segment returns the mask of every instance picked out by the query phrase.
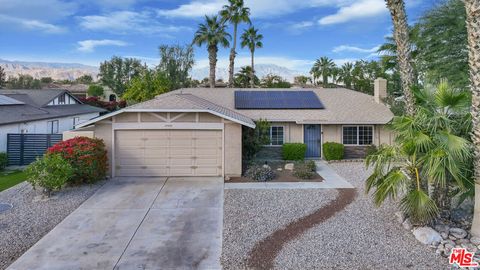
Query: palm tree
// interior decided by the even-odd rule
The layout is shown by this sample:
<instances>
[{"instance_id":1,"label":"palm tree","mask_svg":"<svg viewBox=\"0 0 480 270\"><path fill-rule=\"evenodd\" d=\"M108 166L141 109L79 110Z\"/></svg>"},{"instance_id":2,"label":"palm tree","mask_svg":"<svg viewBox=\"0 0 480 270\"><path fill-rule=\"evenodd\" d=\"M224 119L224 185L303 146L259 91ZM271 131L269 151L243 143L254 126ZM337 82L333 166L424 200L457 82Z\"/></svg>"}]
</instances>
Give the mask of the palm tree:
<instances>
[{"instance_id":1,"label":"palm tree","mask_svg":"<svg viewBox=\"0 0 480 270\"><path fill-rule=\"evenodd\" d=\"M209 56L209 64L210 68L209 79L209 83L211 88L215 88L215 72L217 60L218 44L225 48L229 47L229 41L231 37L225 30L225 25L215 16L205 16L205 23L200 24L194 36L193 43L199 46L206 44Z\"/></svg>"},{"instance_id":2,"label":"palm tree","mask_svg":"<svg viewBox=\"0 0 480 270\"><path fill-rule=\"evenodd\" d=\"M315 65L311 68L310 73L312 76L312 82L315 86L316 84L316 80L319 76L319 71Z\"/></svg>"},{"instance_id":3,"label":"palm tree","mask_svg":"<svg viewBox=\"0 0 480 270\"><path fill-rule=\"evenodd\" d=\"M338 80L343 82L345 86L345 87L350 89L352 87L353 73L352 75L353 69L353 64L349 62L347 62L342 65L339 71L339 73Z\"/></svg>"},{"instance_id":4,"label":"palm tree","mask_svg":"<svg viewBox=\"0 0 480 270\"><path fill-rule=\"evenodd\" d=\"M394 27L394 37L397 48L397 60L399 64L399 69L401 77L403 93L404 92L406 113L409 115L415 114L414 99L412 91L412 87L414 84L414 73L411 56L411 49L409 35L409 31L405 9L404 0L385 0L390 11Z\"/></svg>"},{"instance_id":5,"label":"palm tree","mask_svg":"<svg viewBox=\"0 0 480 270\"><path fill-rule=\"evenodd\" d=\"M318 75L322 76L322 81L323 87L327 87L328 81L328 77L331 75L332 71L335 67L333 60L332 60L327 57L322 57L319 59L317 59L312 68Z\"/></svg>"},{"instance_id":6,"label":"palm tree","mask_svg":"<svg viewBox=\"0 0 480 270\"><path fill-rule=\"evenodd\" d=\"M366 181L368 193L374 188L373 194L374 201L378 206L389 197L396 199L400 195L400 208L415 222L419 224L427 223L437 216L441 209L449 206L447 193L451 185L455 186L458 193L463 194L470 194L473 189L470 179L470 169L472 158L471 143L463 137L468 133L470 120L468 111L469 107L469 95L467 91L459 91L452 88L445 82L441 82L436 89L415 90L418 102L418 109L415 114L395 117L392 123L393 130L396 135L396 145L382 145L377 152L367 157L366 164L373 167L373 172Z\"/></svg>"},{"instance_id":7,"label":"palm tree","mask_svg":"<svg viewBox=\"0 0 480 270\"><path fill-rule=\"evenodd\" d=\"M471 114L472 122L472 130L471 137L474 147L474 163L475 197L475 203L474 216L471 231L472 235L480 237L480 46L480 20L478 19L480 16L480 4L478 0L464 0L467 17L467 26L469 50L469 57L470 75L472 98Z\"/></svg>"},{"instance_id":8,"label":"palm tree","mask_svg":"<svg viewBox=\"0 0 480 270\"><path fill-rule=\"evenodd\" d=\"M252 26L247 29L246 28L241 36L241 44L242 48L247 46L251 53L251 86L253 89L255 83L254 78L255 73L254 64L254 55L256 48L260 48L264 47L262 42L263 36L262 34L258 34L258 29L256 29Z\"/></svg>"},{"instance_id":9,"label":"palm tree","mask_svg":"<svg viewBox=\"0 0 480 270\"><path fill-rule=\"evenodd\" d=\"M250 13L250 9L248 7L244 7L244 0L228 0L229 4L223 6L223 9L219 12L223 22L229 21L233 26L233 45L230 52L229 62L230 60L229 69L229 79L228 83L229 87L233 87L234 71L234 62L236 54L237 29L239 24L243 22L251 24L250 18L249 17Z\"/></svg>"},{"instance_id":10,"label":"palm tree","mask_svg":"<svg viewBox=\"0 0 480 270\"><path fill-rule=\"evenodd\" d=\"M250 66L243 66L245 67L241 67L240 71L235 74L234 82L234 86L236 87L247 88L251 85L251 78L252 70ZM260 82L257 76L254 76L255 85L256 84Z\"/></svg>"}]
</instances>

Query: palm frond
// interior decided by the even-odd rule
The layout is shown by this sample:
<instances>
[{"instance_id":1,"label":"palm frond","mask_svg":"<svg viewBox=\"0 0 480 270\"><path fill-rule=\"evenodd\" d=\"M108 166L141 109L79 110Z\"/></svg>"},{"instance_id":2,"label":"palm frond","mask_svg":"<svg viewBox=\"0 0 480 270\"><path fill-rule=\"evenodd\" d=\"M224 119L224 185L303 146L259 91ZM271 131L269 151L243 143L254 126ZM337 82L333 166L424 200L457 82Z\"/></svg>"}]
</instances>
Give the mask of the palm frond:
<instances>
[{"instance_id":1,"label":"palm frond","mask_svg":"<svg viewBox=\"0 0 480 270\"><path fill-rule=\"evenodd\" d=\"M414 189L407 193L405 197L402 198L400 205L401 210L405 213L411 218L413 222L417 223L426 224L436 217L439 213L439 209L433 200L422 190Z\"/></svg>"}]
</instances>

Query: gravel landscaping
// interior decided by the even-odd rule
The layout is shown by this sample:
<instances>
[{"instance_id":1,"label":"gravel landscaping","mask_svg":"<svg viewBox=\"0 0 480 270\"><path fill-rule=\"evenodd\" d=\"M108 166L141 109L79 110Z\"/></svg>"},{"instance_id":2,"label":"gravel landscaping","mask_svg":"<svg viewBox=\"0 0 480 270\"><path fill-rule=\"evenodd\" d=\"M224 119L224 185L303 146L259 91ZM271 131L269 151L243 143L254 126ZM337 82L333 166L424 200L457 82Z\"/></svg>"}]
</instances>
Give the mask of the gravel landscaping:
<instances>
[{"instance_id":1,"label":"gravel landscaping","mask_svg":"<svg viewBox=\"0 0 480 270\"><path fill-rule=\"evenodd\" d=\"M266 190L261 190L257 189L247 190L235 189L237 190L225 190L224 217L223 248L221 261L224 269L243 269L247 268L247 264L248 254L257 242L275 231L300 218L327 204L337 196L338 192L335 190L315 189L307 190L281 190L276 189Z\"/></svg>"},{"instance_id":2,"label":"gravel landscaping","mask_svg":"<svg viewBox=\"0 0 480 270\"><path fill-rule=\"evenodd\" d=\"M0 193L0 203L8 203L13 205L13 208L0 214L0 269L5 269L14 261L52 229L83 202L93 194L97 189L103 185L104 181L94 184L67 188L55 194L49 199L43 200L38 198L39 191L34 191L29 183L22 183Z\"/></svg>"},{"instance_id":3,"label":"gravel landscaping","mask_svg":"<svg viewBox=\"0 0 480 270\"><path fill-rule=\"evenodd\" d=\"M365 195L364 182L367 176L363 163L335 163L329 165L357 188L357 197L352 203L329 219L311 228L298 238L286 244L276 257L274 267L280 269L445 269L449 269L448 261L435 254L434 250L418 242L410 232L406 231L396 219L394 214L397 210L395 205L391 203L378 208L374 206L370 197ZM222 260L223 266L227 269L244 269L248 254L255 244L274 232L301 217L307 215L324 206L339 193L335 190L324 190L225 190L224 241Z\"/></svg>"}]
</instances>

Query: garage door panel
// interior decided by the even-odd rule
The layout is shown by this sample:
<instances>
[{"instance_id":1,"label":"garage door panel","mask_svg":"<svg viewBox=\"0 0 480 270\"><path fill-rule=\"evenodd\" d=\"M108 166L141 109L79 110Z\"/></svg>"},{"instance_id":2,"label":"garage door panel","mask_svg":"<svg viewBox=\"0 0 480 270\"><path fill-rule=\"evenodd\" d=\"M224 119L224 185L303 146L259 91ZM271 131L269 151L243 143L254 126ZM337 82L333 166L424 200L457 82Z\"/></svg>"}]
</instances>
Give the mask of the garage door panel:
<instances>
[{"instance_id":1,"label":"garage door panel","mask_svg":"<svg viewBox=\"0 0 480 270\"><path fill-rule=\"evenodd\" d=\"M116 173L120 176L217 176L222 174L222 132L217 130L123 130L121 131L116 131L115 138Z\"/></svg>"}]
</instances>

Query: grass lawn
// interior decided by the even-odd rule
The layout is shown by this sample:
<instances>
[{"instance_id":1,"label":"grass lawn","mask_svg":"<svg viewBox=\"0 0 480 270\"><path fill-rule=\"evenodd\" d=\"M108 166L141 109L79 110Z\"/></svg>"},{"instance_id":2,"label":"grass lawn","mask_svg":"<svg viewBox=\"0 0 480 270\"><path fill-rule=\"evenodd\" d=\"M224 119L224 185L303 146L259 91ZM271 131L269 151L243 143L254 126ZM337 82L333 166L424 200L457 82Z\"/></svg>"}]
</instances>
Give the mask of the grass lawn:
<instances>
[{"instance_id":1,"label":"grass lawn","mask_svg":"<svg viewBox=\"0 0 480 270\"><path fill-rule=\"evenodd\" d=\"M20 183L26 180L26 176L25 172L18 170L15 171L1 172L0 173L0 191L2 191Z\"/></svg>"}]
</instances>

